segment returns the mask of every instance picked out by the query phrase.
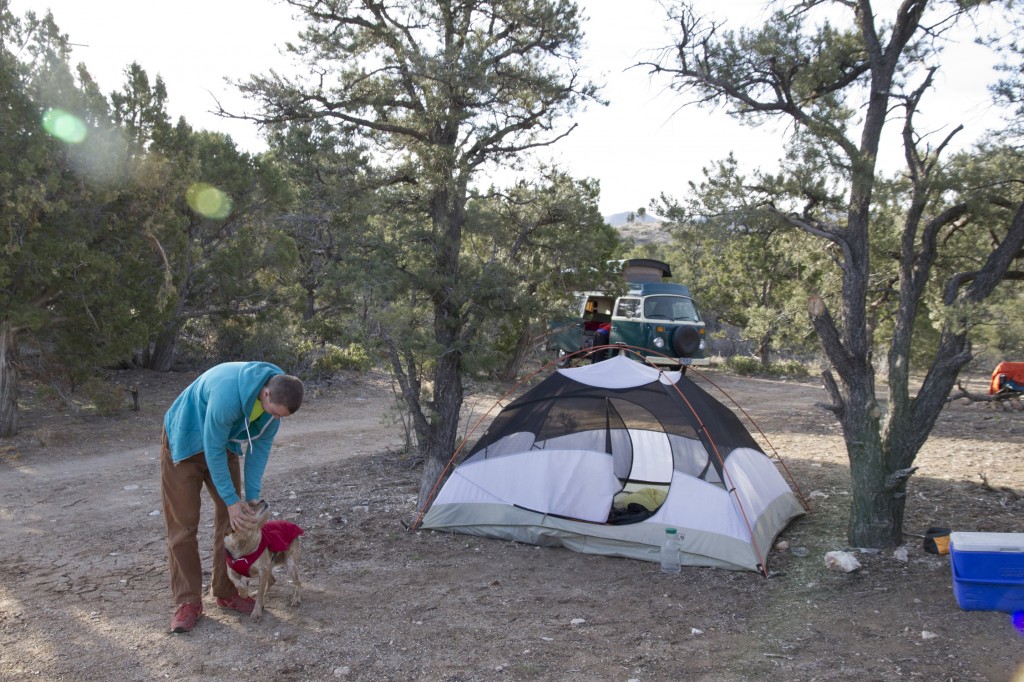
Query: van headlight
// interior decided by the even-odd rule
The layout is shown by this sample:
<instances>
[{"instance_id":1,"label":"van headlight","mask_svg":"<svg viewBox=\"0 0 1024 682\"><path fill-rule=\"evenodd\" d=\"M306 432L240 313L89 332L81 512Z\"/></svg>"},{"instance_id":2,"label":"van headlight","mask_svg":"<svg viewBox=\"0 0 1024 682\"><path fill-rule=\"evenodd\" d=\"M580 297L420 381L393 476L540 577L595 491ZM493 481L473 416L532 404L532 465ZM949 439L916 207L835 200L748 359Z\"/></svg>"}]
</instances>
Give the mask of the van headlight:
<instances>
[{"instance_id":1,"label":"van headlight","mask_svg":"<svg viewBox=\"0 0 1024 682\"><path fill-rule=\"evenodd\" d=\"M664 348L666 344L664 339L660 337L653 338L653 345L660 350Z\"/></svg>"}]
</instances>

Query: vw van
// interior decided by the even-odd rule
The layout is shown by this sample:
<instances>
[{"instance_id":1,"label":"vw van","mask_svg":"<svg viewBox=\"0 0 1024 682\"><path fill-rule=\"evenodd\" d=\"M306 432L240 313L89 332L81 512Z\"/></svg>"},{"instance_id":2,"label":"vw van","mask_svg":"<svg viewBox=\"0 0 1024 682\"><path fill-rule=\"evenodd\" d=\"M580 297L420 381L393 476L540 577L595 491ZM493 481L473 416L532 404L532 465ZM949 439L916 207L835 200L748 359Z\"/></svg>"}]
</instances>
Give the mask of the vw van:
<instances>
[{"instance_id":1,"label":"vw van","mask_svg":"<svg viewBox=\"0 0 1024 682\"><path fill-rule=\"evenodd\" d=\"M671 276L668 264L647 259L633 259L623 263L623 275L627 283L626 292L618 297L595 291L581 293L578 298L578 317L553 324L548 339L548 349L557 351L561 365L572 353L603 345L625 345L650 364L672 368L707 365L705 334L705 324L687 285L661 281ZM585 356L595 362L604 359L616 349L604 349Z\"/></svg>"}]
</instances>

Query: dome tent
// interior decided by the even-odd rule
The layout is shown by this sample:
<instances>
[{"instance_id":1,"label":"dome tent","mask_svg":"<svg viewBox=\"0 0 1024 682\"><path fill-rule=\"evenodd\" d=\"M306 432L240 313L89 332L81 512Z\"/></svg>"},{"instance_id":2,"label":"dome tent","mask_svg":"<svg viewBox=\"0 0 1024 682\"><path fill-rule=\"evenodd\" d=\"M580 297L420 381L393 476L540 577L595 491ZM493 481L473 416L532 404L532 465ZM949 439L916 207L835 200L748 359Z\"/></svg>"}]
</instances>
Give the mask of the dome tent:
<instances>
[{"instance_id":1,"label":"dome tent","mask_svg":"<svg viewBox=\"0 0 1024 682\"><path fill-rule=\"evenodd\" d=\"M665 528L676 528L682 537L683 564L765 572L766 554L777 536L791 520L805 511L775 465L733 413L680 372L668 372L619 356L599 363L557 371L502 409L466 458L451 473L423 516L419 527L542 545L560 545L579 552L658 561ZM633 506L621 504L630 499L648 502Z\"/></svg>"}]
</instances>

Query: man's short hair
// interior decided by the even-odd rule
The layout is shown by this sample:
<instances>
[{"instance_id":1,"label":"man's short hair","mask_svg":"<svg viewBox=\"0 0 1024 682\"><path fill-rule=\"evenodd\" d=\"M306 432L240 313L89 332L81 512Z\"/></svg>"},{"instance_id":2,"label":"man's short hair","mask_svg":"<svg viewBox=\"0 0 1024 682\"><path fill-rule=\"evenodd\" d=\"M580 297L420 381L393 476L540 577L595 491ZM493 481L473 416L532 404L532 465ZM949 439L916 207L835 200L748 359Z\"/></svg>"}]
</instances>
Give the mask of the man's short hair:
<instances>
[{"instance_id":1,"label":"man's short hair","mask_svg":"<svg viewBox=\"0 0 1024 682\"><path fill-rule=\"evenodd\" d=\"M293 415L301 406L304 394L303 382L293 375L279 374L271 377L267 384L269 392L269 398L272 403L285 407Z\"/></svg>"}]
</instances>

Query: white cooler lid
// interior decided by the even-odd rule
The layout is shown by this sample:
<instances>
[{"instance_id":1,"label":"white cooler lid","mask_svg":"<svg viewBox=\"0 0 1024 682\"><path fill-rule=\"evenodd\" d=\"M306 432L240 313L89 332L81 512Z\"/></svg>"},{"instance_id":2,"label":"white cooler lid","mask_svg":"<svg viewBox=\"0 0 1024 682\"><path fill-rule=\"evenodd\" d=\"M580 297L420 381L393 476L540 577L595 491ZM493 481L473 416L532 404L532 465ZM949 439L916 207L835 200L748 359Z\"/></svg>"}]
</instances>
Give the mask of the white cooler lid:
<instances>
[{"instance_id":1,"label":"white cooler lid","mask_svg":"<svg viewBox=\"0 0 1024 682\"><path fill-rule=\"evenodd\" d=\"M960 552L1024 552L1024 533L969 532L952 532L950 536L951 547Z\"/></svg>"}]
</instances>

